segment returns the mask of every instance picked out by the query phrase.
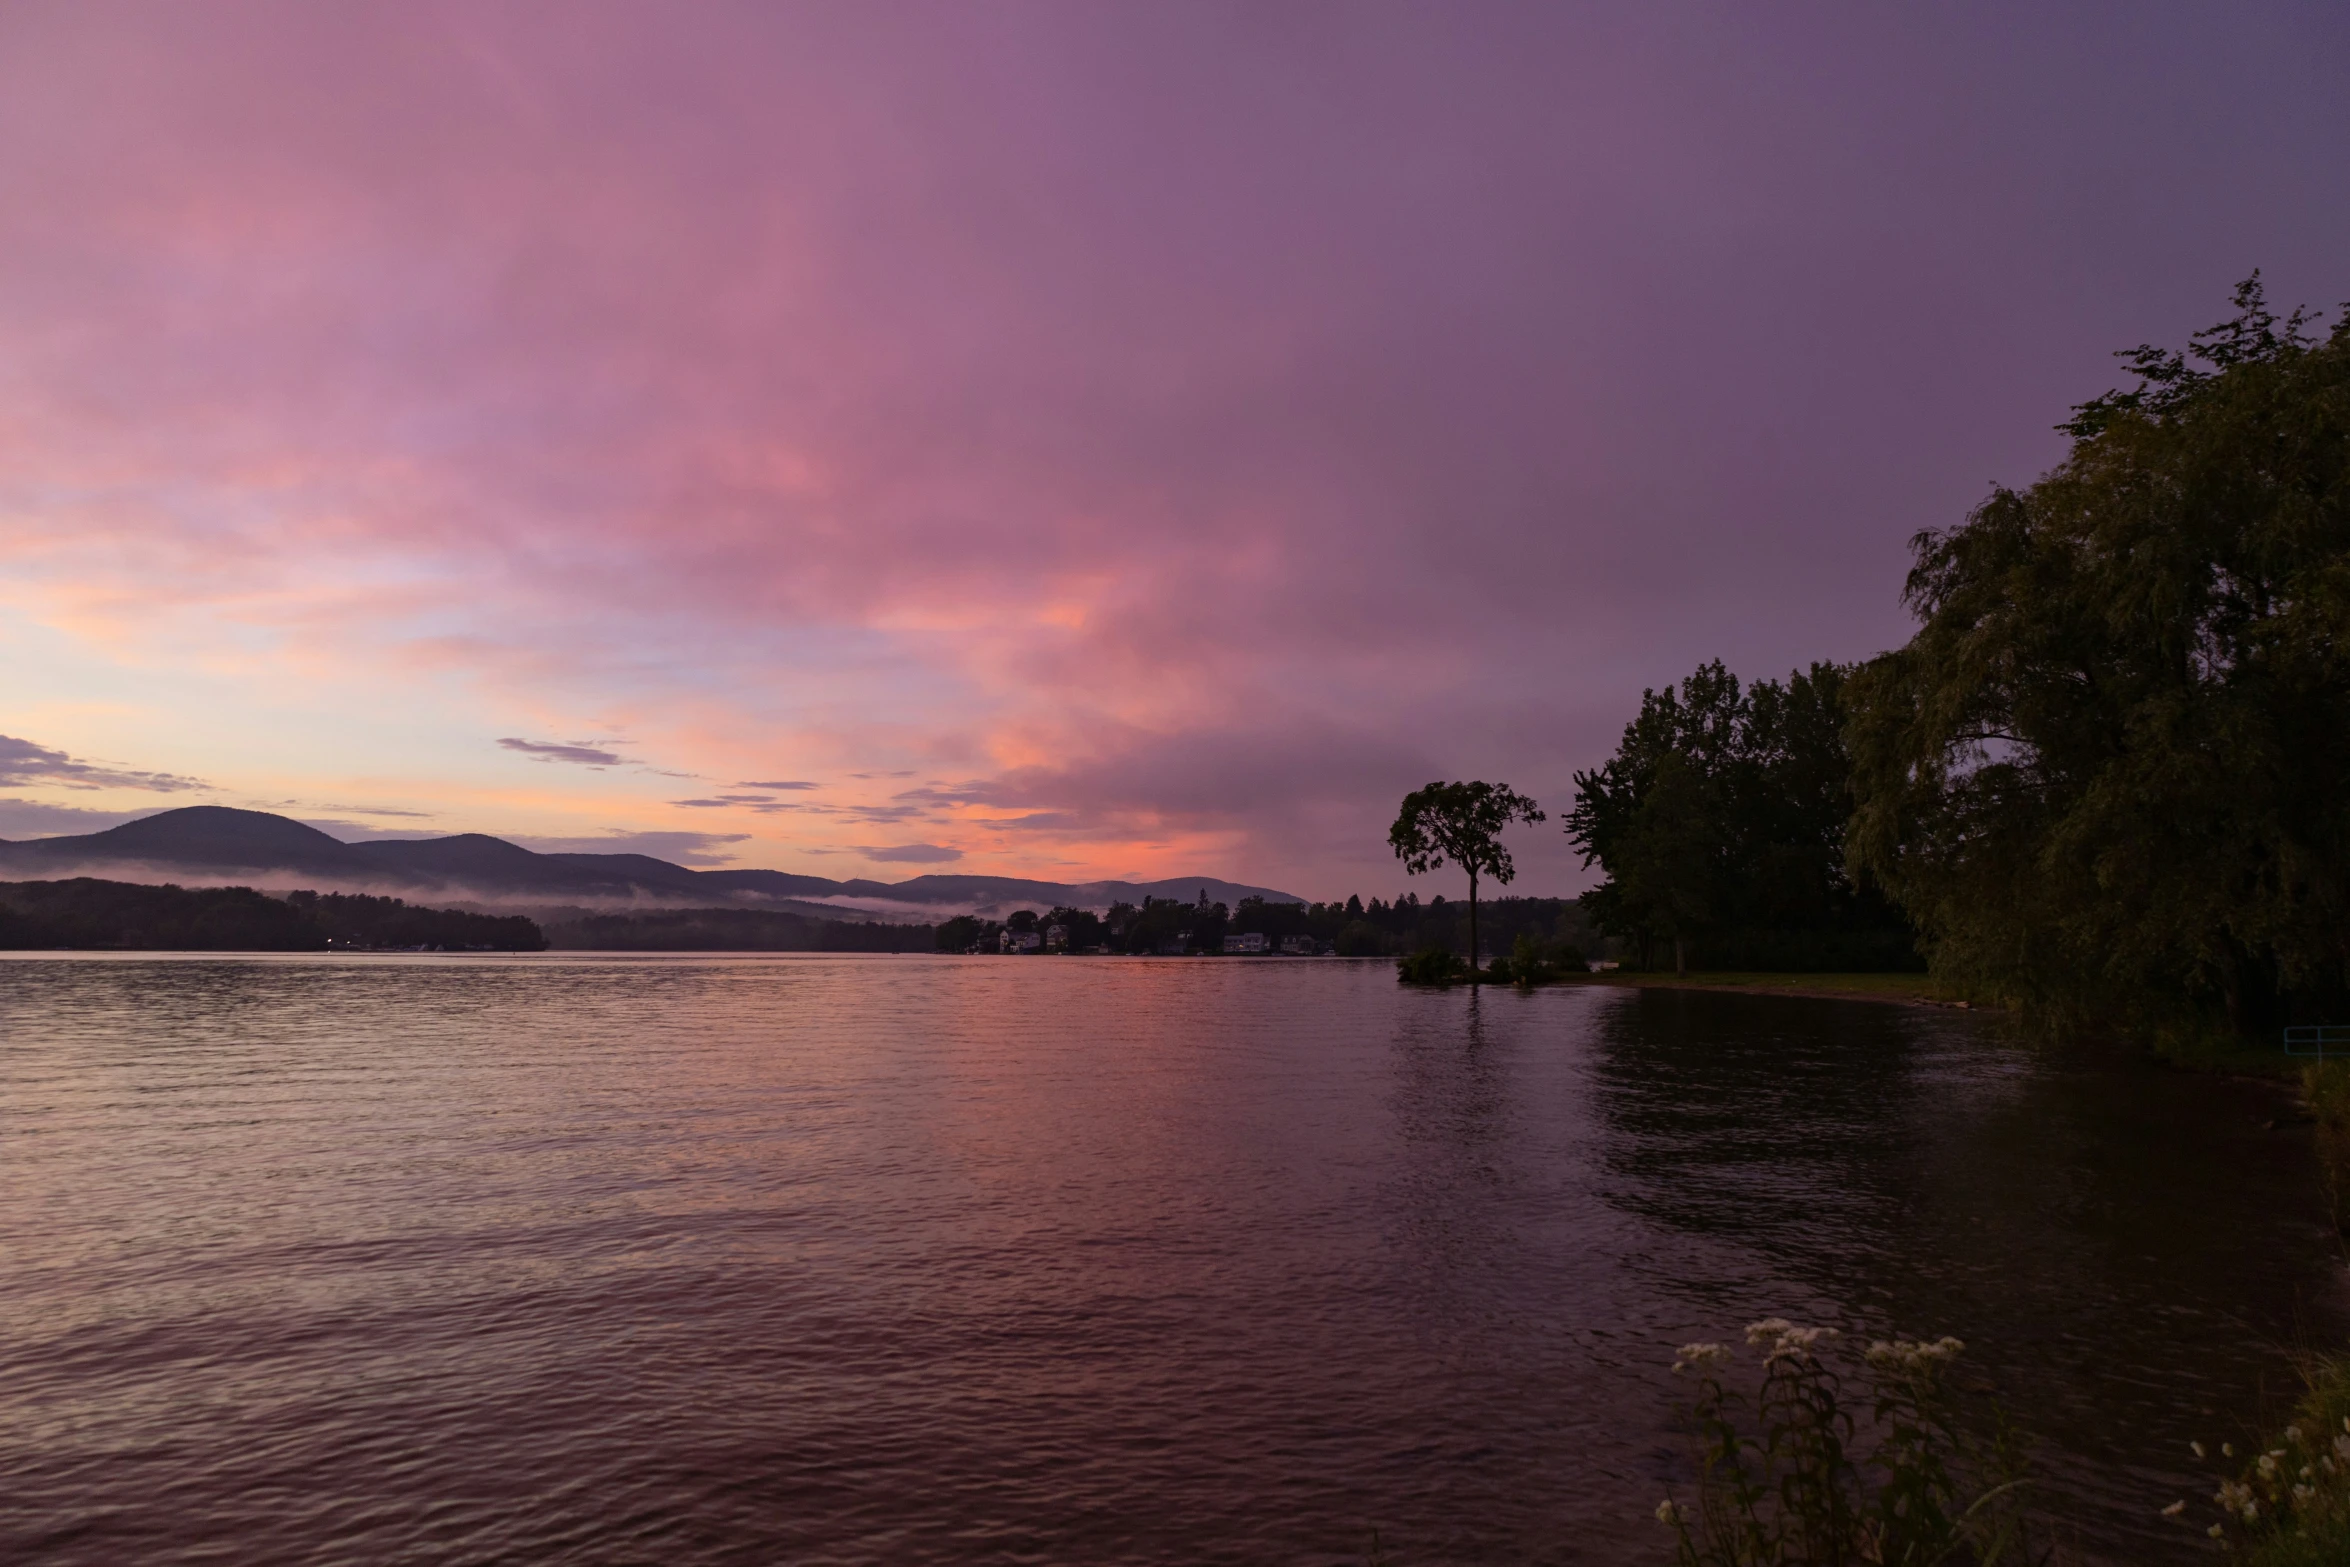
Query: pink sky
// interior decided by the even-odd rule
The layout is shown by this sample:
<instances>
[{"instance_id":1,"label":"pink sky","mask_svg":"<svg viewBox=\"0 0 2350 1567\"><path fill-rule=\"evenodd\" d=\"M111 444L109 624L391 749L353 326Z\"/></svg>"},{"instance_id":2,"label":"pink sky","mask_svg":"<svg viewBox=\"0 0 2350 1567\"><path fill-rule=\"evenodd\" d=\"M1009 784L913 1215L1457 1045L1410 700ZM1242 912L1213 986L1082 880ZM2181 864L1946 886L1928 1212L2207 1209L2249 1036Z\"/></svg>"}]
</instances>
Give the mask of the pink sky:
<instances>
[{"instance_id":1,"label":"pink sky","mask_svg":"<svg viewBox=\"0 0 2350 1567\"><path fill-rule=\"evenodd\" d=\"M2285 304L2350 296L2350 15L2337 6L1669 7L1270 5L607 6L8 5L0 33L0 736L0 837L80 830L195 800L263 806L361 833L482 831L828 874L1226 875L1319 896L1402 888L1383 830L1401 792L1440 776L1505 779L1560 815L1641 694L1714 656L1751 675L1897 644L1906 538L2056 459L2055 419L2114 380L2109 351L2205 325L2255 265ZM1583 884L1556 825L1517 838L1523 892Z\"/></svg>"}]
</instances>

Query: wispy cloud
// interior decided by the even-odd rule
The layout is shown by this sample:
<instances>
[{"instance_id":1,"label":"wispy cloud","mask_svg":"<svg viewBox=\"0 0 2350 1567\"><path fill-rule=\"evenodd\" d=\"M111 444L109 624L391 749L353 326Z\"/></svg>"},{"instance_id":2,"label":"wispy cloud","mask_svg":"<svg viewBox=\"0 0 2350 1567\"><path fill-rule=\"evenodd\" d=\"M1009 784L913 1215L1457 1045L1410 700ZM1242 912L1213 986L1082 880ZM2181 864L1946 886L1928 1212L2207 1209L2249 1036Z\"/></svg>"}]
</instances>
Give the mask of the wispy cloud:
<instances>
[{"instance_id":1,"label":"wispy cloud","mask_svg":"<svg viewBox=\"0 0 2350 1567\"><path fill-rule=\"evenodd\" d=\"M782 780L778 781L744 781L738 784L737 788L777 791L805 791L817 789L819 785L813 781L797 780Z\"/></svg>"},{"instance_id":2,"label":"wispy cloud","mask_svg":"<svg viewBox=\"0 0 2350 1567\"><path fill-rule=\"evenodd\" d=\"M431 811L383 807L371 807L332 803L317 803L306 807L310 809L339 812L368 817L384 817L428 820L439 814Z\"/></svg>"},{"instance_id":3,"label":"wispy cloud","mask_svg":"<svg viewBox=\"0 0 2350 1567\"><path fill-rule=\"evenodd\" d=\"M930 844L916 843L890 846L852 846L854 851L868 860L883 863L935 864L952 862L963 858L963 851L952 847Z\"/></svg>"},{"instance_id":4,"label":"wispy cloud","mask_svg":"<svg viewBox=\"0 0 2350 1567\"><path fill-rule=\"evenodd\" d=\"M103 811L26 799L0 797L0 840L28 837L75 836L98 832L153 813L152 809L143 811Z\"/></svg>"},{"instance_id":5,"label":"wispy cloud","mask_svg":"<svg viewBox=\"0 0 2350 1567\"><path fill-rule=\"evenodd\" d=\"M600 768L625 765L626 759L611 751L587 743L534 741L516 737L505 737L496 742L501 748L530 756L539 761L569 763Z\"/></svg>"},{"instance_id":6,"label":"wispy cloud","mask_svg":"<svg viewBox=\"0 0 2350 1567\"><path fill-rule=\"evenodd\" d=\"M828 809L799 802L780 802L767 795L747 794L726 794L717 796L669 801L672 806L688 808L745 810L762 814L782 811Z\"/></svg>"},{"instance_id":7,"label":"wispy cloud","mask_svg":"<svg viewBox=\"0 0 2350 1567\"><path fill-rule=\"evenodd\" d=\"M140 771L75 759L66 753L17 738L0 735L0 787L57 786L76 789L122 788L167 793L207 789L201 780L165 773Z\"/></svg>"}]
</instances>

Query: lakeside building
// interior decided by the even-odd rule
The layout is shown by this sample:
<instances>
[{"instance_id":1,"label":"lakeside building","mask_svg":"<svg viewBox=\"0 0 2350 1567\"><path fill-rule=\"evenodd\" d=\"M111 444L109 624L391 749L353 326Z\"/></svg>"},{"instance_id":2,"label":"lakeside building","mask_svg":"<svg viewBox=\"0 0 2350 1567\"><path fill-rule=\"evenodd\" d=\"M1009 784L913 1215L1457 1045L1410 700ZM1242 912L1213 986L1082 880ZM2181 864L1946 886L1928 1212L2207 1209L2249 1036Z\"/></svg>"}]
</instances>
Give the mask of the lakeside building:
<instances>
[{"instance_id":1,"label":"lakeside building","mask_svg":"<svg viewBox=\"0 0 2350 1567\"><path fill-rule=\"evenodd\" d=\"M1045 929L1043 941L1044 951L1058 953L1067 953L1069 946L1069 927L1064 924L1054 924Z\"/></svg>"},{"instance_id":2,"label":"lakeside building","mask_svg":"<svg viewBox=\"0 0 2350 1567\"><path fill-rule=\"evenodd\" d=\"M999 951L1005 953L1025 953L1036 952L1041 948L1043 938L1035 931L1016 931L1008 929L1001 932L999 939Z\"/></svg>"},{"instance_id":3,"label":"lakeside building","mask_svg":"<svg viewBox=\"0 0 2350 1567\"><path fill-rule=\"evenodd\" d=\"M1281 941L1279 949L1284 954L1304 956L1316 955L1319 948L1314 936L1303 934L1286 936Z\"/></svg>"},{"instance_id":4,"label":"lakeside building","mask_svg":"<svg viewBox=\"0 0 2350 1567\"><path fill-rule=\"evenodd\" d=\"M1269 939L1263 932L1231 933L1224 938L1223 951L1227 954L1263 954L1269 950Z\"/></svg>"}]
</instances>

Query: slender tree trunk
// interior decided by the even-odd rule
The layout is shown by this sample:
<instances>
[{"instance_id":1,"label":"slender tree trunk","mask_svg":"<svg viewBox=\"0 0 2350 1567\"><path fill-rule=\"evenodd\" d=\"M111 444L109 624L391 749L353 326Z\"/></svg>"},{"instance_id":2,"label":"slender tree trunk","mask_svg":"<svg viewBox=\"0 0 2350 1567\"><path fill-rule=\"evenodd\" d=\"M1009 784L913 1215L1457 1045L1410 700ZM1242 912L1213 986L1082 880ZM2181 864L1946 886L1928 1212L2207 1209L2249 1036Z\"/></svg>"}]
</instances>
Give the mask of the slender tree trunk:
<instances>
[{"instance_id":1,"label":"slender tree trunk","mask_svg":"<svg viewBox=\"0 0 2350 1567\"><path fill-rule=\"evenodd\" d=\"M1675 970L1676 974L1686 974L1686 958L1684 938L1676 933L1674 940Z\"/></svg>"},{"instance_id":2,"label":"slender tree trunk","mask_svg":"<svg viewBox=\"0 0 2350 1567\"><path fill-rule=\"evenodd\" d=\"M1471 948L1469 957L1472 974L1478 969L1478 879L1475 872L1471 871L1469 876L1471 895Z\"/></svg>"}]
</instances>

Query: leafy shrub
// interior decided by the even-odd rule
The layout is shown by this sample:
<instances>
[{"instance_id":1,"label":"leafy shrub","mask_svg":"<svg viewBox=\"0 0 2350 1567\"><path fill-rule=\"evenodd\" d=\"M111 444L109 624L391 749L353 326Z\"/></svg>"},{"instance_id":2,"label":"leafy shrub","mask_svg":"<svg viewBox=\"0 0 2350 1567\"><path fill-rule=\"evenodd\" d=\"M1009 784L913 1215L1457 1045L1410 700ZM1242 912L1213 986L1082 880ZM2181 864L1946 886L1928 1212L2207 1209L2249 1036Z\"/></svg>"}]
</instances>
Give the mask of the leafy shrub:
<instances>
[{"instance_id":1,"label":"leafy shrub","mask_svg":"<svg viewBox=\"0 0 2350 1567\"><path fill-rule=\"evenodd\" d=\"M1700 1445L1697 1493L1688 1505L1669 1498L1657 1508L1657 1519L1674 1531L1680 1567L1792 1567L1796 1564L1970 1564L1975 1567L2032 1560L2024 1495L2024 1448L1995 1409L1982 1430L1966 1422L1944 1372L1964 1346L1957 1340L1878 1342L1851 1356L1833 1329L1801 1328L1775 1317L1749 1326L1745 1340L1763 1355L1755 1377L1733 1378L1734 1351L1716 1342L1684 1345L1673 1371L1698 1379L1692 1415ZM1867 1390L1866 1406L1847 1403L1847 1378L1855 1374Z\"/></svg>"},{"instance_id":2,"label":"leafy shrub","mask_svg":"<svg viewBox=\"0 0 2350 1567\"><path fill-rule=\"evenodd\" d=\"M1473 977L1465 961L1449 951L1429 948L1404 959L1398 964L1398 978L1401 983L1424 985L1448 985L1465 981Z\"/></svg>"},{"instance_id":3,"label":"leafy shrub","mask_svg":"<svg viewBox=\"0 0 2350 1567\"><path fill-rule=\"evenodd\" d=\"M2302 1070L2304 1098L2314 1117L2316 1150L2337 1233L2350 1236L2350 1061L2324 1061Z\"/></svg>"},{"instance_id":4,"label":"leafy shrub","mask_svg":"<svg viewBox=\"0 0 2350 1567\"><path fill-rule=\"evenodd\" d=\"M2233 1548L2253 1567L2336 1567L2350 1560L2350 1356L2315 1360L2305 1369L2309 1389L2293 1420L2279 1436L2244 1458L2236 1475L2221 1478L2212 1499L2221 1516L2203 1532ZM2183 1498L2161 1511L2191 1526L2201 1523ZM2233 1445L2222 1443L2219 1454L2225 1461L2238 1458ZM2193 1446L2198 1459L2208 1455L2200 1441Z\"/></svg>"}]
</instances>

